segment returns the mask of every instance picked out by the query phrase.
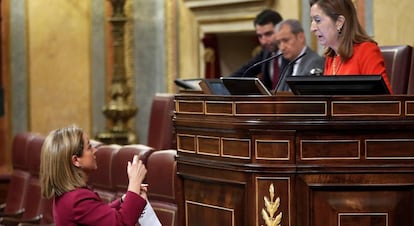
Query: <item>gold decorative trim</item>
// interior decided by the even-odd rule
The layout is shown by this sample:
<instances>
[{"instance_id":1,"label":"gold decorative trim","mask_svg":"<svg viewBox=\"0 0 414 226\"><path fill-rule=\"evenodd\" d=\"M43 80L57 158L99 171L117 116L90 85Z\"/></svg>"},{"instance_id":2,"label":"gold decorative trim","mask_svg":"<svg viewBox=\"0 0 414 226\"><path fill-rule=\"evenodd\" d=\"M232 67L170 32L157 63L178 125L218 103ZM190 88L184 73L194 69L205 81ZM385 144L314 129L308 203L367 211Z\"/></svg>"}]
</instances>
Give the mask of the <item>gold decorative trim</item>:
<instances>
[{"instance_id":1,"label":"gold decorative trim","mask_svg":"<svg viewBox=\"0 0 414 226\"><path fill-rule=\"evenodd\" d=\"M334 116L383 116L401 116L401 102L399 101L332 101L331 104L331 115ZM380 113L374 111L363 113L354 114L352 113L344 113L338 114L334 112L336 106L334 105L338 105L341 104L353 104L351 105L360 104L389 104L387 105L394 104L398 104L398 112L396 113L392 113L388 114Z\"/></svg>"},{"instance_id":2,"label":"gold decorative trim","mask_svg":"<svg viewBox=\"0 0 414 226\"><path fill-rule=\"evenodd\" d=\"M356 160L361 158L360 141L358 140L300 140L300 159L303 160L347 160L354 159ZM353 142L357 143L358 150L357 151L357 157L314 157L304 157L303 154L303 149L304 143L339 143L337 142L344 143L353 143Z\"/></svg>"},{"instance_id":3,"label":"gold decorative trim","mask_svg":"<svg viewBox=\"0 0 414 226\"><path fill-rule=\"evenodd\" d=\"M368 160L413 160L414 158L414 156L409 157L405 157L401 156L400 157L396 156L392 157L393 156L385 157L369 157L368 154L368 143L371 142L410 142L414 144L414 139L366 139L365 142L365 158ZM392 152L391 150L390 153Z\"/></svg>"},{"instance_id":4,"label":"gold decorative trim","mask_svg":"<svg viewBox=\"0 0 414 226\"><path fill-rule=\"evenodd\" d=\"M259 221L259 211L261 207L259 207L259 198L258 194L259 188L258 189L259 183L259 181L272 181L270 180L277 181L286 181L287 187L286 189L287 193L287 199L285 204L287 204L288 213L286 214L282 214L285 216L285 220L287 217L288 225L286 226L290 226L292 224L291 221L292 211L291 204L290 200L292 200L291 193L291 178L289 177L257 177L255 178L256 202L256 209L255 218L258 225ZM273 185L273 183L270 184ZM262 198L261 196L260 199Z\"/></svg>"},{"instance_id":5,"label":"gold decorative trim","mask_svg":"<svg viewBox=\"0 0 414 226\"><path fill-rule=\"evenodd\" d=\"M127 81L127 85L130 87L134 87L135 82L134 79L134 73L133 69L134 65L134 61L133 30L133 1L129 0L126 0L125 5L125 14L127 15L127 19L125 25L125 41L124 43L125 47L124 51L125 59L125 73ZM128 98L132 101L134 101L134 95L132 95Z\"/></svg>"},{"instance_id":6,"label":"gold decorative trim","mask_svg":"<svg viewBox=\"0 0 414 226\"><path fill-rule=\"evenodd\" d=\"M209 136L205 136L197 135L196 138L196 145L197 149L196 150L197 154L211 156L220 156L221 150L221 141L220 137ZM200 151L200 138L202 139L206 139L217 140L218 143L217 148L217 154L213 153L204 152Z\"/></svg>"},{"instance_id":7,"label":"gold decorative trim","mask_svg":"<svg viewBox=\"0 0 414 226\"><path fill-rule=\"evenodd\" d=\"M223 157L237 159L251 159L251 140L249 139L230 138L220 137L211 136L199 135L183 134L181 133L176 135L177 143L177 150L181 152L210 156ZM246 146L249 148L246 151L247 156L236 155L232 155L224 154L224 146L223 141L230 141L247 142ZM203 139L214 139L219 141L218 152L218 154L211 153L200 151L200 138ZM188 137L193 138L194 146L194 151L189 150L181 148L181 137Z\"/></svg>"},{"instance_id":8,"label":"gold decorative trim","mask_svg":"<svg viewBox=\"0 0 414 226\"><path fill-rule=\"evenodd\" d=\"M385 216L385 226L388 226L389 224L389 217L388 213L374 212L369 212L365 213L359 212L361 213L354 213L344 212L342 213L338 213L338 226L341 226L341 217L352 216Z\"/></svg>"},{"instance_id":9,"label":"gold decorative trim","mask_svg":"<svg viewBox=\"0 0 414 226\"><path fill-rule=\"evenodd\" d=\"M166 85L168 93L176 93L175 85L173 81L177 78L178 68L178 44L177 26L178 28L177 19L177 14L178 16L177 9L178 9L177 4L177 0L164 0L165 10L165 31L166 33L164 42L166 47L165 50L165 54L166 58L165 59L166 77L165 81L168 81Z\"/></svg>"},{"instance_id":10,"label":"gold decorative trim","mask_svg":"<svg viewBox=\"0 0 414 226\"><path fill-rule=\"evenodd\" d=\"M206 116L207 115L225 116L233 116L234 114L234 110L233 112L234 107L234 103L230 101L205 101L204 106ZM232 112L227 114L228 113L210 113L208 107L209 104L227 104L231 105Z\"/></svg>"},{"instance_id":11,"label":"gold decorative trim","mask_svg":"<svg viewBox=\"0 0 414 226\"><path fill-rule=\"evenodd\" d=\"M265 208L262 209L262 217L265 222L267 226L279 226L282 219L282 212L280 212L275 218L275 213L277 212L280 205L280 196L275 199L274 188L274 187L273 182L269 187L270 200L268 197L264 196Z\"/></svg>"},{"instance_id":12,"label":"gold decorative trim","mask_svg":"<svg viewBox=\"0 0 414 226\"><path fill-rule=\"evenodd\" d=\"M185 212L186 220L185 218L186 224L187 225L189 225L188 218L189 213L188 212L188 206L189 204L204 207L220 210L226 211L230 212L231 216L231 226L235 226L235 213L234 209L219 206L203 203L194 201L186 200L185 201Z\"/></svg>"},{"instance_id":13,"label":"gold decorative trim","mask_svg":"<svg viewBox=\"0 0 414 226\"><path fill-rule=\"evenodd\" d=\"M164 208L160 208L156 206L152 206L153 209L157 211L155 212L162 212L166 213L171 214L172 219L173 219L170 226L174 226L174 222L177 217L175 215L176 211ZM168 226L170 225L166 225L164 226Z\"/></svg>"},{"instance_id":14,"label":"gold decorative trim","mask_svg":"<svg viewBox=\"0 0 414 226\"><path fill-rule=\"evenodd\" d=\"M414 105L414 101L405 101L405 115L408 116L414 116L414 113L409 113L408 111L409 105Z\"/></svg>"},{"instance_id":15,"label":"gold decorative trim","mask_svg":"<svg viewBox=\"0 0 414 226\"><path fill-rule=\"evenodd\" d=\"M177 134L177 140L176 138L177 142L177 150L181 152L190 153L191 153L195 154L197 150L196 143L196 137L195 135L187 134ZM189 150L180 148L181 146L180 137L188 137L193 138L194 151Z\"/></svg>"},{"instance_id":16,"label":"gold decorative trim","mask_svg":"<svg viewBox=\"0 0 414 226\"><path fill-rule=\"evenodd\" d=\"M267 160L282 160L286 161L290 160L290 140L264 140L256 139L255 142L255 157L256 159ZM287 145L287 157L285 158L274 158L258 157L258 152L260 151L258 148L258 144L261 143L286 143Z\"/></svg>"},{"instance_id":17,"label":"gold decorative trim","mask_svg":"<svg viewBox=\"0 0 414 226\"><path fill-rule=\"evenodd\" d=\"M183 100L179 100L177 101L176 102L176 113L185 114L195 114L200 115L205 114L205 112L204 101L189 101ZM183 111L180 109L180 105L186 103L194 103L201 104L203 109L199 112L200 111Z\"/></svg>"},{"instance_id":18,"label":"gold decorative trim","mask_svg":"<svg viewBox=\"0 0 414 226\"><path fill-rule=\"evenodd\" d=\"M288 116L301 116L299 117L308 116L327 116L327 108L328 102L326 101L262 101L254 103L255 102L247 101L235 101L233 107L233 111L235 116L281 116L279 117ZM269 114L263 113L248 114L238 113L237 108L239 104L247 104L251 105L254 104L258 104L262 105L267 104L281 105L296 104L309 104L307 105L314 104L323 105L322 108L322 113L273 113Z\"/></svg>"},{"instance_id":19,"label":"gold decorative trim","mask_svg":"<svg viewBox=\"0 0 414 226\"><path fill-rule=\"evenodd\" d=\"M251 159L251 140L249 139L231 138L223 138L225 137L221 138L221 156L224 157L232 158L237 159ZM224 154L224 146L223 141L227 141L225 140L230 141L235 141L244 142L248 142L248 148L247 153L248 151L248 155L247 157L234 155L230 155Z\"/></svg>"}]
</instances>

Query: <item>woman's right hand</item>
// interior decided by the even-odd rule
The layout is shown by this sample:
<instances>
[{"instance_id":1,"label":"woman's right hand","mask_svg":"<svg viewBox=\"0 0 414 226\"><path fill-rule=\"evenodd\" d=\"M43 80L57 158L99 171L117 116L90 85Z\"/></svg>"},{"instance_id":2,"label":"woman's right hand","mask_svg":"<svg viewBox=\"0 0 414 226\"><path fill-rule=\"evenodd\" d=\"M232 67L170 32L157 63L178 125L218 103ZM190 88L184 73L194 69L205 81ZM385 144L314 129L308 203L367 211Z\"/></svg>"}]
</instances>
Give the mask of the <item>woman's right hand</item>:
<instances>
[{"instance_id":1,"label":"woman's right hand","mask_svg":"<svg viewBox=\"0 0 414 226\"><path fill-rule=\"evenodd\" d=\"M136 192L139 196L141 192L141 185L146 175L147 171L146 167L145 166L142 161L141 161L137 155L134 155L132 162L128 161L127 172L129 180L128 191Z\"/></svg>"}]
</instances>

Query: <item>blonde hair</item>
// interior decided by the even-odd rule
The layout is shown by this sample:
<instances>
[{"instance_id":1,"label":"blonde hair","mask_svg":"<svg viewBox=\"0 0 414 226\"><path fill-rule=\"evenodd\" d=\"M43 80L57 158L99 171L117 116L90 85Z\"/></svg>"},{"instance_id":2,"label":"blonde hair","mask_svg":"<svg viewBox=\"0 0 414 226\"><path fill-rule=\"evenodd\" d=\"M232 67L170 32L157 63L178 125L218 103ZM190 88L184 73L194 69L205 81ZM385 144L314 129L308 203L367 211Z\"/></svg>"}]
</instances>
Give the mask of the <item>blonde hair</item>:
<instances>
[{"instance_id":1,"label":"blonde hair","mask_svg":"<svg viewBox=\"0 0 414 226\"><path fill-rule=\"evenodd\" d=\"M46 138L42 147L40 167L40 173L41 193L44 198L51 198L54 196L59 196L67 192L77 188L86 186L86 182L84 173L80 168L76 167L72 164L72 156L74 155L81 156L83 149L83 130L76 126L71 126L51 131Z\"/></svg>"}]
</instances>

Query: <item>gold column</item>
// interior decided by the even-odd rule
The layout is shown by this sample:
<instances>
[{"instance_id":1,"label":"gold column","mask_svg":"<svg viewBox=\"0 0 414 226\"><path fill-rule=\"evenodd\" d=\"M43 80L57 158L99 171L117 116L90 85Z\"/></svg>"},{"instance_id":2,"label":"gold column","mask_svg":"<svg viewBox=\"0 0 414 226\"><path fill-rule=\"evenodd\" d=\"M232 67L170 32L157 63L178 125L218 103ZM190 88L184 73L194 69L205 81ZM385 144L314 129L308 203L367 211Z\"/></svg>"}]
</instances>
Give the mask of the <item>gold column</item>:
<instances>
[{"instance_id":1,"label":"gold column","mask_svg":"<svg viewBox=\"0 0 414 226\"><path fill-rule=\"evenodd\" d=\"M124 10L125 0L110 0L113 10L113 14L109 21L112 25L112 30L114 54L114 70L111 82L111 98L108 104L103 107L103 113L111 122L110 128L105 131L98 134L97 139L105 143L128 144L137 143L137 138L134 132L132 132L128 125L129 120L134 117L137 111L137 107L129 101L130 89L127 84L126 67L124 58L125 50L124 44L125 24L127 19Z\"/></svg>"}]
</instances>

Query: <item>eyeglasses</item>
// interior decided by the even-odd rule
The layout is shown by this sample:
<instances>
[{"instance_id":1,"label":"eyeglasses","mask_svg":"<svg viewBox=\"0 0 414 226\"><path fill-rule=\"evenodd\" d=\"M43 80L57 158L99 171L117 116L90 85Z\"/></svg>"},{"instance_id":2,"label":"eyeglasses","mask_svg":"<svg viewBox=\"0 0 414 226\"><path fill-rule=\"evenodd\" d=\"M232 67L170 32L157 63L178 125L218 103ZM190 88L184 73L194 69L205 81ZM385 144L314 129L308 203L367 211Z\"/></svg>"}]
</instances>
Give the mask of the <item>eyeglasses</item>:
<instances>
[{"instance_id":1,"label":"eyeglasses","mask_svg":"<svg viewBox=\"0 0 414 226\"><path fill-rule=\"evenodd\" d=\"M84 144L83 142L82 135L78 146L77 152L76 150L75 154L77 157L81 157L83 153Z\"/></svg>"}]
</instances>

